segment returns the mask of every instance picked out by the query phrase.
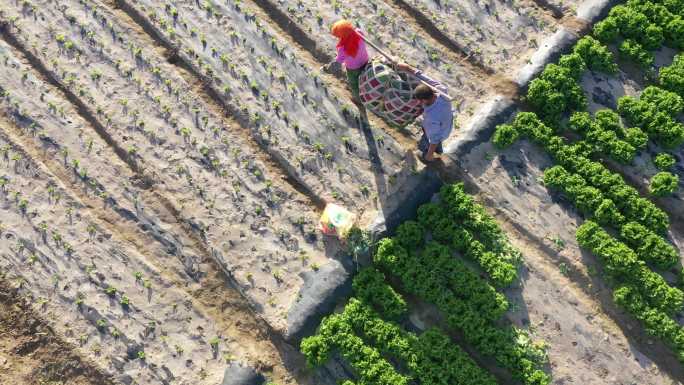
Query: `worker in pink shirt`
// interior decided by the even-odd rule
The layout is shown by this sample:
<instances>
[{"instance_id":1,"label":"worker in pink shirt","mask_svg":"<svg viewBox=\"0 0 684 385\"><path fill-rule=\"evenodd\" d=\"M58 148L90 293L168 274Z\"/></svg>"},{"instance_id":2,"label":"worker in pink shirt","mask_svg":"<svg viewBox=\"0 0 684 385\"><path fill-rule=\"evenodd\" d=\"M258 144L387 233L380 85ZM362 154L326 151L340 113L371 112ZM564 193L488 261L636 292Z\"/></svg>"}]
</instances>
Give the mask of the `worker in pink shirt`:
<instances>
[{"instance_id":1,"label":"worker in pink shirt","mask_svg":"<svg viewBox=\"0 0 684 385\"><path fill-rule=\"evenodd\" d=\"M331 29L332 35L338 38L336 61L343 64L345 66L348 82L355 102L360 103L359 94L359 76L368 62L369 58L365 43L361 36L362 32L354 27L350 21L344 19L334 23Z\"/></svg>"}]
</instances>

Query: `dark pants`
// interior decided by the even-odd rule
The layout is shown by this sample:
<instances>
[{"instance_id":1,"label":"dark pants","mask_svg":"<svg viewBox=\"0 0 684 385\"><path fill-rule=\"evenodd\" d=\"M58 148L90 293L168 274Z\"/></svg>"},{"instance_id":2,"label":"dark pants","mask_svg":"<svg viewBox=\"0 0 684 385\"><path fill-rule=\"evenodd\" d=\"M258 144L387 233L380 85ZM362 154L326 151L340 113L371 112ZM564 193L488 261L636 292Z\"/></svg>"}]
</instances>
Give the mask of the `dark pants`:
<instances>
[{"instance_id":1,"label":"dark pants","mask_svg":"<svg viewBox=\"0 0 684 385\"><path fill-rule=\"evenodd\" d=\"M423 130L423 134L420 139L417 146L420 151L422 152L422 155L423 159L426 155L429 147L429 142L427 136ZM435 152L439 154L443 154L443 149L442 142L440 142L437 146Z\"/></svg>"},{"instance_id":2,"label":"dark pants","mask_svg":"<svg viewBox=\"0 0 684 385\"><path fill-rule=\"evenodd\" d=\"M361 67L357 69L346 69L346 73L349 86L352 92L353 97L359 98L359 75L363 72L368 62Z\"/></svg>"}]
</instances>

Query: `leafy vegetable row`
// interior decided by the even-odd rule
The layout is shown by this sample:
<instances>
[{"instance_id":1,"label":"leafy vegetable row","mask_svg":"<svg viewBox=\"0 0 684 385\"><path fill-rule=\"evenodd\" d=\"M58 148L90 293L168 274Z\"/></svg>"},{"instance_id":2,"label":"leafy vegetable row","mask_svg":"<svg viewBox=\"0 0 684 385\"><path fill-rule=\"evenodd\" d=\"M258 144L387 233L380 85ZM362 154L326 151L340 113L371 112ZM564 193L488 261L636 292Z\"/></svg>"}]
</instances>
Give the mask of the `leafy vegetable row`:
<instances>
[{"instance_id":1,"label":"leafy vegetable row","mask_svg":"<svg viewBox=\"0 0 684 385\"><path fill-rule=\"evenodd\" d=\"M448 248L435 242L430 242L422 252L426 258L425 263L434 270L433 279L442 282L450 287L453 291L476 309L480 310L482 316L489 320L496 320L508 309L508 303L504 295L498 292L484 280L462 262L451 254ZM447 244L451 244L453 238L459 249L467 239L459 238L457 234L469 234L465 230L457 228L455 222L443 214L441 210L437 212L430 210L431 216L427 217L425 208L432 209L434 205L429 204L419 207L419 216L425 224L425 228L430 229L434 239ZM424 226L414 221L407 221L398 226L396 238L397 242L407 250L416 251L422 246L425 235ZM472 238L468 239L471 245L476 243L483 250L484 246ZM475 258L474 253L469 250L466 254ZM435 222L435 226L429 225ZM485 255L483 251L480 255Z\"/></svg>"},{"instance_id":2,"label":"leafy vegetable row","mask_svg":"<svg viewBox=\"0 0 684 385\"><path fill-rule=\"evenodd\" d=\"M662 87L683 97L684 97L684 54L680 54L675 56L671 65L666 67L662 67L659 72L659 82ZM681 104L679 110L681 113Z\"/></svg>"},{"instance_id":3,"label":"leafy vegetable row","mask_svg":"<svg viewBox=\"0 0 684 385\"><path fill-rule=\"evenodd\" d=\"M342 314L334 314L325 318L321 323L318 334L304 339L299 347L307 359L308 364L313 367L325 364L329 359L333 351L339 352L342 356L352 367L356 372L361 384L388 385L409 385L409 377L399 374L387 360L383 358L378 350L365 344L361 337L357 336Z\"/></svg>"},{"instance_id":4,"label":"leafy vegetable row","mask_svg":"<svg viewBox=\"0 0 684 385\"><path fill-rule=\"evenodd\" d=\"M614 291L614 301L621 307L633 315L644 324L646 332L662 340L674 349L680 362L684 362L684 331L680 325L664 312L655 309L648 305L638 290L631 286L627 285L620 287Z\"/></svg>"},{"instance_id":5,"label":"leafy vegetable row","mask_svg":"<svg viewBox=\"0 0 684 385\"><path fill-rule=\"evenodd\" d=\"M471 260L477 263L487 273L494 284L500 287L508 286L517 276L516 267L506 260L502 258L498 254L491 251L487 251L485 246L479 241L475 237L472 233L464 228L459 226L456 221L449 216L440 205L430 203L420 206L418 212L418 216L421 224L427 229L431 229L431 233L433 240L452 247Z\"/></svg>"},{"instance_id":6,"label":"leafy vegetable row","mask_svg":"<svg viewBox=\"0 0 684 385\"><path fill-rule=\"evenodd\" d=\"M353 287L355 295L366 298L362 300L351 298L342 313L336 315L338 319L322 321L325 325L341 323L347 324L343 329L346 333L352 332L361 337L365 342L377 349L382 354L398 360L423 384L446 385L450 384L479 385L492 385L497 383L493 377L475 364L473 360L447 337L436 329L431 329L419 336L405 331L399 325L381 318L391 317L396 318L398 313L404 313L406 304L402 297L393 290L384 280L384 275L376 269L370 267L363 270L354 278ZM302 350L311 366L320 365L328 360L331 352L345 345L325 333L326 328L322 325L320 334L302 340ZM371 308L379 309L379 314Z\"/></svg>"},{"instance_id":7,"label":"leafy vegetable row","mask_svg":"<svg viewBox=\"0 0 684 385\"><path fill-rule=\"evenodd\" d=\"M378 249L374 257L374 263L400 278L403 286L407 291L425 300L438 306L447 317L447 323L452 327L462 331L466 341L477 349L481 354L494 357L501 366L509 369L514 376L527 385L538 384L548 384L550 380L549 376L539 369L543 349L531 343L523 332L509 327L499 328L482 316L480 310L473 307L473 303L463 299L463 293L456 293L443 281L435 278L436 267L430 264L431 254L418 255L416 251L408 252L396 239L386 238L379 242ZM438 246L428 246L429 250L435 250Z\"/></svg>"},{"instance_id":8,"label":"leafy vegetable row","mask_svg":"<svg viewBox=\"0 0 684 385\"><path fill-rule=\"evenodd\" d=\"M672 12L666 5L670 2L661 3L645 0L630 0L626 3L613 7L606 18L595 25L593 31L594 36L604 43L612 43L617 41L618 37L622 37L631 44L636 44L643 50L653 51L659 48L664 44L676 49L684 49L684 38L682 34L684 30L684 21L680 15Z\"/></svg>"},{"instance_id":9,"label":"leafy vegetable row","mask_svg":"<svg viewBox=\"0 0 684 385\"><path fill-rule=\"evenodd\" d=\"M669 225L669 219L666 213L660 209L647 199L640 196L634 188L628 185L620 175L612 172L600 163L592 161L575 146L568 146L562 137L553 134L553 130L547 126L533 113L525 112L518 114L511 125L506 124L498 126L493 138L495 145L502 148L511 144L521 137L526 136L542 146L555 158L556 162L572 173L576 173L585 179L589 184L602 192L604 196L614 202L627 221L632 221L640 223L656 233L663 234Z\"/></svg>"},{"instance_id":10,"label":"leafy vegetable row","mask_svg":"<svg viewBox=\"0 0 684 385\"><path fill-rule=\"evenodd\" d=\"M606 46L590 36L585 36L577 42L571 54L561 56L557 64L548 64L540 75L530 82L529 88L526 97L527 102L538 112L540 117L546 122L555 125L559 123L563 114L569 111L581 111L586 109L587 101L579 82L582 75L587 68L592 70L610 73L617 73L617 66L614 62L613 56Z\"/></svg>"},{"instance_id":11,"label":"leafy vegetable row","mask_svg":"<svg viewBox=\"0 0 684 385\"><path fill-rule=\"evenodd\" d=\"M639 99L629 96L623 96L618 101L618 111L625 119L630 124L643 129L649 136L654 141L666 148L674 148L684 143L684 125L676 120L676 116L681 112L684 105L680 96L674 93L655 86L649 86L644 90Z\"/></svg>"},{"instance_id":12,"label":"leafy vegetable row","mask_svg":"<svg viewBox=\"0 0 684 385\"><path fill-rule=\"evenodd\" d=\"M353 297L346 306L342 314L346 322L361 336L372 345L378 347L381 352L390 356L405 364L407 368L421 384L443 384L496 385L495 379L488 373L478 366L469 356L446 336L435 329L430 329L419 337L412 333L404 331L401 327L394 323L382 320L370 307Z\"/></svg>"},{"instance_id":13,"label":"leafy vegetable row","mask_svg":"<svg viewBox=\"0 0 684 385\"><path fill-rule=\"evenodd\" d=\"M370 267L362 270L355 276L352 283L354 294L365 302L374 306L385 317L393 320L397 320L407 313L407 305L403 297L399 294L389 285L385 281L386 277L383 273L374 268Z\"/></svg>"},{"instance_id":14,"label":"leafy vegetable row","mask_svg":"<svg viewBox=\"0 0 684 385\"><path fill-rule=\"evenodd\" d=\"M583 135L586 141L594 146L593 152L604 153L620 163L627 164L631 163L635 156L638 149L642 149L646 147L648 137L638 128L629 129L629 134L620 124L619 116L611 110L601 110L596 112L595 119L592 120L591 115L587 112L576 112L570 117L569 124L570 129Z\"/></svg>"},{"instance_id":15,"label":"leafy vegetable row","mask_svg":"<svg viewBox=\"0 0 684 385\"><path fill-rule=\"evenodd\" d=\"M568 172L561 166L554 166L544 171L544 184L548 187L562 190L575 204L579 210L590 216L601 225L610 226L620 231L620 237L630 247L635 250L639 259L663 269L668 269L674 266L680 259L677 250L660 236L637 222L627 222L613 201L607 198L597 189L588 185L586 181L579 175Z\"/></svg>"},{"instance_id":16,"label":"leafy vegetable row","mask_svg":"<svg viewBox=\"0 0 684 385\"><path fill-rule=\"evenodd\" d=\"M657 2L645 0L630 0L625 4L618 5L612 8L608 16L594 26L593 34L604 43L618 43L619 36L624 39L619 45L619 50L622 55L632 59L643 68L649 69L653 66L655 59L653 51L658 49L664 44L676 49L684 49L684 21L681 16L681 11L676 6L672 6L673 1Z\"/></svg>"},{"instance_id":17,"label":"leafy vegetable row","mask_svg":"<svg viewBox=\"0 0 684 385\"><path fill-rule=\"evenodd\" d=\"M581 246L590 250L603 261L607 273L618 281L632 285L636 288L650 306L671 315L680 311L684 303L684 294L680 289L669 286L662 277L648 268L643 261L638 260L636 254L626 245L616 240L596 223L592 221L587 221L577 229L577 240Z\"/></svg>"},{"instance_id":18,"label":"leafy vegetable row","mask_svg":"<svg viewBox=\"0 0 684 385\"><path fill-rule=\"evenodd\" d=\"M620 35L627 38L619 45L619 51L650 67L654 62L653 54L647 51L659 48L664 42L676 48L684 48L684 22L680 16L670 13L665 6L644 0L630 0L627 4L614 7L607 18L595 25L594 34L599 40L586 36L578 41L571 54L562 56L557 64L549 64L539 76L531 82L526 99L544 122L558 126L563 114L572 111L584 111L586 107L586 98L579 84L583 72L587 69L611 74L617 71L612 54L603 43L615 42ZM641 104L629 96L621 98L620 111L628 120L648 133L652 139L667 148L675 148L684 142L684 126L674 120L672 110L663 107L681 105L669 95L658 95L662 100L654 104L648 97L658 87L646 88ZM620 141L601 126L587 124L586 116L575 117L581 124L575 127L581 133L587 135L590 142L618 161L628 163L632 160L636 151L645 146L643 135L630 127L623 137L624 141ZM677 92L684 97L684 79L681 58L671 66L661 70L660 81L664 88Z\"/></svg>"},{"instance_id":19,"label":"leafy vegetable row","mask_svg":"<svg viewBox=\"0 0 684 385\"><path fill-rule=\"evenodd\" d=\"M423 227L430 229L433 239L456 249L470 259L478 263L489 275L491 279L497 286L502 287L510 285L517 277L517 266L522 258L520 252L511 245L506 236L495 221L481 205L477 204L471 196L465 193L462 184L451 184L442 186L440 192L441 204L428 203L421 206L418 210L418 220Z\"/></svg>"},{"instance_id":20,"label":"leafy vegetable row","mask_svg":"<svg viewBox=\"0 0 684 385\"><path fill-rule=\"evenodd\" d=\"M509 304L505 296L497 291L468 267L459 259L454 257L447 247L434 242L429 242L421 253L425 260L424 264L433 271L434 279L444 282L454 294L460 297L473 308L478 310L483 318L493 322L498 319L508 310Z\"/></svg>"},{"instance_id":21,"label":"leafy vegetable row","mask_svg":"<svg viewBox=\"0 0 684 385\"><path fill-rule=\"evenodd\" d=\"M490 250L498 254L500 258L514 264L520 263L522 259L521 253L511 245L506 235L491 215L489 215L483 206L477 203L473 197L465 192L463 183L457 183L453 184L445 184L440 190L440 197L445 206L449 210L448 214L454 219L458 221L467 229L476 234L478 239Z\"/></svg>"}]
</instances>

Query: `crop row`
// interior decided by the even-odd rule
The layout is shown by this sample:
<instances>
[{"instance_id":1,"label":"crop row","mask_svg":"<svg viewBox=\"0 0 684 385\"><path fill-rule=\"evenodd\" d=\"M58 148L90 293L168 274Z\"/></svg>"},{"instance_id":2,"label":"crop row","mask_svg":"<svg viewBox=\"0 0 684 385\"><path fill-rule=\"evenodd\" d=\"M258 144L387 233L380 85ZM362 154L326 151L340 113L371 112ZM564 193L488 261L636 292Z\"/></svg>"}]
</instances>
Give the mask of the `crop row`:
<instances>
[{"instance_id":1,"label":"crop row","mask_svg":"<svg viewBox=\"0 0 684 385\"><path fill-rule=\"evenodd\" d=\"M667 1L663 2L643 0L630 0L625 4L621 4L612 8L608 16L594 26L593 33L596 38L605 43L618 43L618 37L622 38L618 49L621 54L633 60L645 69L650 69L656 60L652 51L660 48L663 44L678 49L684 48L684 21L681 14L681 9L672 2Z\"/></svg>"},{"instance_id":2,"label":"crop row","mask_svg":"<svg viewBox=\"0 0 684 385\"><path fill-rule=\"evenodd\" d=\"M577 174L570 173L561 166L555 166L544 170L544 186L562 190L573 202L579 210L590 216L600 224L606 226L610 226L619 231L620 238L635 251L640 260L654 265L661 269L670 269L680 260L677 250L660 236L637 222L627 222L613 201L605 198L601 191L588 185L585 179Z\"/></svg>"},{"instance_id":3,"label":"crop row","mask_svg":"<svg viewBox=\"0 0 684 385\"><path fill-rule=\"evenodd\" d=\"M578 41L571 54L561 56L557 64L548 64L540 75L530 83L526 99L537 112L543 121L554 126L559 126L563 115L572 111L585 111L587 103L585 95L579 84L582 75L586 69L613 74L617 71L617 66L609 49L600 42L614 42L619 29L628 35L653 40L648 47L659 47L662 43L675 40L664 38L660 27L648 21L645 15L634 10L636 2L631 1L626 5L618 5L611 10L611 16L598 23L593 30L597 40L590 36L586 36ZM640 104L633 97L627 96L620 99L619 112L632 124L642 129L651 139L667 148L675 148L684 142L684 126L672 117L673 109L661 110L657 107L664 105L675 107L681 104L670 95L655 87L648 87ZM590 124L587 115L577 115L573 123L571 119L570 127L583 134L590 143L619 162L630 163L637 150L644 148L644 135L634 128L613 130L607 127L603 127L601 117L597 117L597 124ZM676 84L680 72L674 64L671 68L661 70L661 84ZM640 2L642 7L653 7L652 14L668 14L667 10L661 5L648 2ZM620 47L621 52L634 52L639 43L627 38ZM680 17L669 16L665 15L668 25L684 25ZM613 116L608 123L613 127L619 126ZM632 20L628 15L642 15ZM649 33L655 33L659 38L650 37Z\"/></svg>"},{"instance_id":4,"label":"crop row","mask_svg":"<svg viewBox=\"0 0 684 385\"><path fill-rule=\"evenodd\" d=\"M386 238L380 241L374 259L374 263L400 279L403 289L435 305L446 315L449 326L462 332L466 341L477 349L483 355L494 357L500 365L510 370L515 377L527 384L546 384L550 381L547 375L538 368L539 349L529 343L523 332L509 327L503 328L497 327L481 315L480 311L467 299L461 299L468 293L455 293L447 283L435 277L435 269L431 264L430 256L407 251L396 239ZM440 249L435 244L432 249Z\"/></svg>"},{"instance_id":5,"label":"crop row","mask_svg":"<svg viewBox=\"0 0 684 385\"><path fill-rule=\"evenodd\" d=\"M643 129L651 139L667 148L674 148L684 143L684 125L676 120L676 116L681 112L684 105L680 96L674 93L655 86L648 86L637 99L631 96L623 96L618 101L618 111L629 124Z\"/></svg>"},{"instance_id":6,"label":"crop row","mask_svg":"<svg viewBox=\"0 0 684 385\"><path fill-rule=\"evenodd\" d=\"M408 312L407 305L403 297L387 284L385 275L381 272L373 268L366 268L359 272L354 278L352 284L353 290L356 296L366 303L370 304L382 314L386 318L393 320L398 320Z\"/></svg>"},{"instance_id":7,"label":"crop row","mask_svg":"<svg viewBox=\"0 0 684 385\"><path fill-rule=\"evenodd\" d=\"M644 225L652 221L644 221L645 217L633 216L638 210L652 206L652 202L644 202L636 192L631 193L620 176L611 173L603 166L586 158L577 145L565 145L562 138L552 135L552 131L547 127L532 113L519 113L512 125L502 125L498 127L493 140L498 146L510 144L521 135L526 135L542 145L551 153L561 166L556 166L546 170L544 180L549 187L560 188L567 194L580 210L591 216L601 224L615 227L628 246L616 240L596 223L588 221L576 232L579 244L592 250L604 264L607 274L619 282L630 285L641 300L640 307L630 307L623 302L618 304L644 323L648 332L659 337L676 349L679 358L684 357L670 326L673 321L667 316L681 311L684 296L681 290L671 287L658 275L649 270L640 259L649 261L664 268L679 260L676 250L650 228ZM667 221L658 221L661 232L666 229Z\"/></svg>"},{"instance_id":8,"label":"crop row","mask_svg":"<svg viewBox=\"0 0 684 385\"><path fill-rule=\"evenodd\" d=\"M680 310L682 298L681 291L673 297L671 292L665 292L656 288L645 290L638 283L634 284L627 282L620 285L614 292L614 301L643 323L648 333L661 339L676 350L678 359L684 362L684 347L683 342L684 332L679 324L671 318L673 311ZM588 221L577 229L577 238L581 246L589 249L607 261L619 261L624 265L616 269L611 269L613 274L622 274L638 265L630 249L615 240L595 223ZM680 304L676 309L663 308L656 303L669 300Z\"/></svg>"},{"instance_id":9,"label":"crop row","mask_svg":"<svg viewBox=\"0 0 684 385\"><path fill-rule=\"evenodd\" d=\"M465 192L463 183L444 185L440 190L440 196L446 215L476 237L487 251L476 245L471 246L483 251L491 253L495 256L488 258L496 260L495 266L500 270L503 278L501 282L504 287L517 278L516 270L522 259L520 251L513 247L505 234L491 215L489 215L483 206L477 203L473 197Z\"/></svg>"},{"instance_id":10,"label":"crop row","mask_svg":"<svg viewBox=\"0 0 684 385\"><path fill-rule=\"evenodd\" d=\"M345 307L343 312L339 314L341 321L346 323L352 330L371 346L375 347L383 354L396 360L402 364L411 375L410 377L418 381L422 384L448 384L491 385L496 383L493 377L481 368L462 350L445 335L436 329L430 329L418 336L410 332L406 332L397 324L383 320L371 307L352 297ZM306 338L302 343L302 349L307 356L314 346L317 354L312 355L318 359L327 355L319 353L330 349L319 345L326 343L333 346L341 345L333 339L328 341L318 336ZM309 364L321 365L320 361Z\"/></svg>"},{"instance_id":11,"label":"crop row","mask_svg":"<svg viewBox=\"0 0 684 385\"><path fill-rule=\"evenodd\" d=\"M639 260L635 252L628 247L611 236L596 223L588 220L580 228L577 233L577 238L580 245L590 250L602 260L609 275L621 282L635 286L646 299L649 305L668 314L674 314L680 311L684 302L684 293L677 288L670 287L661 276L650 270L643 261Z\"/></svg>"},{"instance_id":12,"label":"crop row","mask_svg":"<svg viewBox=\"0 0 684 385\"><path fill-rule=\"evenodd\" d=\"M505 147L513 143L522 136L526 136L542 146L553 156L557 163L566 169L583 177L589 184L602 192L606 198L611 199L624 216L626 220L640 223L658 234L663 234L669 225L668 215L647 199L640 196L634 188L628 185L620 175L612 172L600 163L592 161L579 151L577 146L568 146L562 137L553 134L553 130L546 125L533 113L524 112L517 115L511 125L506 124L498 126L493 138L494 143L500 147Z\"/></svg>"},{"instance_id":13,"label":"crop row","mask_svg":"<svg viewBox=\"0 0 684 385\"><path fill-rule=\"evenodd\" d=\"M382 385L406 385L410 383L410 378L397 372L395 368L383 357L378 349L365 344L362 338L356 335L352 327L345 318L345 314L334 314L325 318L321 323L317 335L304 339L301 344L301 348L310 366L319 366L328 361L332 352L336 351L351 364L362 383Z\"/></svg>"},{"instance_id":14,"label":"crop row","mask_svg":"<svg viewBox=\"0 0 684 385\"><path fill-rule=\"evenodd\" d=\"M420 206L418 210L418 220L422 228L415 227L413 231L415 241L410 239L403 242L404 231L409 227L406 223L400 226L397 237L401 244L410 249L412 245L421 245L418 240L422 238L423 229L429 229L433 239L441 243L452 247L479 265L483 270L487 272L491 280L499 287L509 286L517 277L516 269L521 259L520 252L511 246L506 237L491 216L465 192L461 184L443 186L441 193L442 200L439 204L429 203Z\"/></svg>"},{"instance_id":15,"label":"crop row","mask_svg":"<svg viewBox=\"0 0 684 385\"><path fill-rule=\"evenodd\" d=\"M680 54L675 56L670 66L660 68L659 73L659 84L665 89L675 93L684 99L684 54ZM678 108L671 109L677 113L682 112L682 103L676 104Z\"/></svg>"},{"instance_id":16,"label":"crop row","mask_svg":"<svg viewBox=\"0 0 684 385\"><path fill-rule=\"evenodd\" d=\"M176 166L177 175L182 175L202 201L207 200L204 189L192 182L206 180L206 174L224 176L228 175L224 165L231 161L223 155L230 152L229 143L234 143L221 135L223 128L218 119L195 105L188 94L180 99L180 88L171 87L184 85L183 81L165 71L160 65L147 58L138 48L132 36L123 34L118 26L96 11L80 13L55 10L46 5L42 10L50 15L52 20L63 21L60 26L72 28L61 30L47 24L35 23L34 28L38 33L44 33L45 41L54 40L44 50L54 54L51 64L53 73L69 88L75 91L96 113L113 137L134 135L135 143L126 149L134 162L141 163L149 153L164 153L178 147L186 149L188 163L198 164L199 169L177 161L165 153L165 161ZM141 95L133 101L124 96L108 106L101 105L100 101L112 101L108 94L114 91L121 95ZM98 65L92 66L77 59L80 55L93 55L101 59ZM119 44L109 45L105 51L102 45L108 29ZM175 137L164 131L169 126L175 130ZM153 85L162 89L167 92L158 93L151 89ZM125 133L116 130L119 126L126 129ZM131 57L133 64L121 58ZM211 142L219 142L216 150ZM74 68L78 71L72 74L69 68ZM120 142L125 143L127 139L122 137ZM245 168L251 168L249 162ZM82 45L77 41L82 38ZM176 108L179 103L182 107Z\"/></svg>"},{"instance_id":17,"label":"crop row","mask_svg":"<svg viewBox=\"0 0 684 385\"><path fill-rule=\"evenodd\" d=\"M585 36L576 43L571 54L561 56L557 64L548 64L540 75L531 81L526 95L526 99L544 121L554 125L558 124L563 114L569 111L581 111L586 109L586 97L579 83L580 78L586 69L614 74L617 70L617 66L614 62L612 53L601 43L589 36Z\"/></svg>"},{"instance_id":18,"label":"crop row","mask_svg":"<svg viewBox=\"0 0 684 385\"><path fill-rule=\"evenodd\" d=\"M584 136L586 142L593 145L592 153L604 154L621 163L626 164L630 164L636 155L637 151L645 148L649 137L639 128L634 128L624 129L620 123L619 116L611 110L601 110L596 112L594 120L588 112L576 112L570 117L569 124L569 128L578 133Z\"/></svg>"},{"instance_id":19,"label":"crop row","mask_svg":"<svg viewBox=\"0 0 684 385\"><path fill-rule=\"evenodd\" d=\"M623 285L614 290L614 301L621 307L627 311L644 324L646 332L662 340L675 350L677 357L680 362L684 362L684 331L677 321L673 319L665 313L649 306L638 291L629 285Z\"/></svg>"},{"instance_id":20,"label":"crop row","mask_svg":"<svg viewBox=\"0 0 684 385\"><path fill-rule=\"evenodd\" d=\"M381 239L373 258L374 267L367 268L358 273L352 284L357 300L352 299L342 314L336 314L326 319L318 334L305 340L301 346L311 365L319 365L326 362L333 349L338 349L347 360L354 351L348 350L350 329L341 329L344 322L366 341L371 341L372 347L406 365L398 368L410 371L420 383L491 383L490 377L485 375L455 346L451 347L448 338L435 331L429 331L417 337L403 331L396 325L382 318L400 322L408 312L406 301L387 282L386 274L399 279L401 287L409 293L436 305L446 317L448 326L463 333L465 342L471 345L482 355L491 357L525 384L548 384L551 378L539 368L546 359L544 345L530 340L525 332L510 326L500 326L501 318L509 306L506 298L456 256L450 247L463 250L464 244L463 234L469 234L469 243L477 243L483 252L493 256L484 244L492 245L493 249L509 252L520 258L492 217L465 192L461 184L442 187L438 204L430 203L421 206L418 211L418 221L407 220L398 227L395 237ZM373 370L389 378L396 375L381 361ZM460 226L478 233L482 241L476 240L468 230L462 230ZM340 330L344 331L341 340L331 340ZM351 362L357 371L367 363ZM450 346L449 351L437 351L443 346ZM460 365L446 364L454 361Z\"/></svg>"}]
</instances>

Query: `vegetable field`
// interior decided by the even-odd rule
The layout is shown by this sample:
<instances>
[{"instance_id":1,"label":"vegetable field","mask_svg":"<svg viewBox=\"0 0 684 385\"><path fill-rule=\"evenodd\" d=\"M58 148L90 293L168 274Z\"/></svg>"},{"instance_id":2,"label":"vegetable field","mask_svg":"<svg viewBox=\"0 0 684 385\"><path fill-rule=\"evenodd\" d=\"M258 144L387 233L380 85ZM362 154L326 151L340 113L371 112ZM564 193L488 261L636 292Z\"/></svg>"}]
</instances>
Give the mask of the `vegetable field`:
<instances>
[{"instance_id":1,"label":"vegetable field","mask_svg":"<svg viewBox=\"0 0 684 385\"><path fill-rule=\"evenodd\" d=\"M517 384L668 384L684 382L683 276L680 250L684 247L684 118L684 5L677 1L630 0L614 6L604 2L526 0L483 2L404 0L365 1L253 0L6 0L0 8L0 384L203 384L318 385ZM329 33L330 24L342 18L351 19L377 46L444 83L453 97L454 131L437 163L423 164L414 149L421 133L417 123L398 129L352 102L343 70L333 64L336 40ZM327 202L338 204L356 214L356 226L345 241L320 233L318 220ZM542 63L528 84L519 80ZM579 10L594 9L599 16L584 16ZM509 104L492 113L502 99Z\"/></svg>"}]
</instances>

